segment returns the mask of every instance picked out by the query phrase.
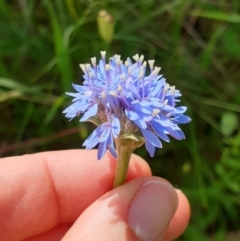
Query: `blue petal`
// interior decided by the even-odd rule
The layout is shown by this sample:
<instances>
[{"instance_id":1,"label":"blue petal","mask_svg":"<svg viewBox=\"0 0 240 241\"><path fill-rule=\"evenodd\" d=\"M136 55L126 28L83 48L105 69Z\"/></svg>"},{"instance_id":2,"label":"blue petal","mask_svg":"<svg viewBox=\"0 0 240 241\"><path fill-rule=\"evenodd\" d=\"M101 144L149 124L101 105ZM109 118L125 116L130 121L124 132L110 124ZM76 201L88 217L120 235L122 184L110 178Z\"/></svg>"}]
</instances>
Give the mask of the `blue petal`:
<instances>
[{"instance_id":1,"label":"blue petal","mask_svg":"<svg viewBox=\"0 0 240 241\"><path fill-rule=\"evenodd\" d=\"M128 118L133 121L138 119L139 118L138 114L130 110L125 110L125 113Z\"/></svg>"},{"instance_id":2,"label":"blue petal","mask_svg":"<svg viewBox=\"0 0 240 241\"><path fill-rule=\"evenodd\" d=\"M99 72L103 75L105 75L105 68L103 60L101 59L99 62L98 68L98 72Z\"/></svg>"},{"instance_id":3,"label":"blue petal","mask_svg":"<svg viewBox=\"0 0 240 241\"><path fill-rule=\"evenodd\" d=\"M158 101L153 101L151 105L152 108L162 109L164 106L162 102Z\"/></svg>"},{"instance_id":4,"label":"blue petal","mask_svg":"<svg viewBox=\"0 0 240 241\"><path fill-rule=\"evenodd\" d=\"M110 95L108 94L106 97L107 101L113 109L119 109L120 108L120 104L118 98Z\"/></svg>"},{"instance_id":5,"label":"blue petal","mask_svg":"<svg viewBox=\"0 0 240 241\"><path fill-rule=\"evenodd\" d=\"M78 110L79 106L79 102L76 102L72 104L63 111L62 113L67 113L73 111Z\"/></svg>"},{"instance_id":6,"label":"blue petal","mask_svg":"<svg viewBox=\"0 0 240 241\"><path fill-rule=\"evenodd\" d=\"M112 155L116 158L117 158L117 155L116 150L113 144L109 145L108 144L108 149Z\"/></svg>"},{"instance_id":7,"label":"blue petal","mask_svg":"<svg viewBox=\"0 0 240 241\"><path fill-rule=\"evenodd\" d=\"M91 149L97 145L98 144L97 133L95 129L88 138L84 141L83 146L86 146L86 149Z\"/></svg>"},{"instance_id":8,"label":"blue petal","mask_svg":"<svg viewBox=\"0 0 240 241\"><path fill-rule=\"evenodd\" d=\"M180 130L169 130L169 134L176 139L179 140L185 139L185 136L182 130L178 129Z\"/></svg>"},{"instance_id":9,"label":"blue petal","mask_svg":"<svg viewBox=\"0 0 240 241\"><path fill-rule=\"evenodd\" d=\"M156 147L151 144L147 141L145 141L145 146L147 150L148 151L150 156L153 157L155 153Z\"/></svg>"},{"instance_id":10,"label":"blue petal","mask_svg":"<svg viewBox=\"0 0 240 241\"><path fill-rule=\"evenodd\" d=\"M130 103L135 104L136 104L140 102L137 98L136 100L134 100Z\"/></svg>"},{"instance_id":11,"label":"blue petal","mask_svg":"<svg viewBox=\"0 0 240 241\"><path fill-rule=\"evenodd\" d=\"M166 134L164 132L164 128L162 126L158 125L153 121L152 120L151 125L158 136L163 140L167 142L170 142L170 140Z\"/></svg>"},{"instance_id":12,"label":"blue petal","mask_svg":"<svg viewBox=\"0 0 240 241\"><path fill-rule=\"evenodd\" d=\"M96 138L98 138L98 142L104 142L108 139L111 134L111 125L110 127L109 123L105 123L101 125L96 129L98 137Z\"/></svg>"},{"instance_id":13,"label":"blue petal","mask_svg":"<svg viewBox=\"0 0 240 241\"><path fill-rule=\"evenodd\" d=\"M116 158L117 158L117 156L116 149L115 149L112 136L109 136L108 140L108 144L107 147L111 154Z\"/></svg>"},{"instance_id":14,"label":"blue petal","mask_svg":"<svg viewBox=\"0 0 240 241\"><path fill-rule=\"evenodd\" d=\"M146 122L140 119L135 120L133 122L141 129L146 129L147 127L147 126Z\"/></svg>"},{"instance_id":15,"label":"blue petal","mask_svg":"<svg viewBox=\"0 0 240 241\"><path fill-rule=\"evenodd\" d=\"M103 159L101 158L105 155L107 148L107 142L103 142L99 144L98 149L97 156L98 160Z\"/></svg>"},{"instance_id":16,"label":"blue petal","mask_svg":"<svg viewBox=\"0 0 240 241\"><path fill-rule=\"evenodd\" d=\"M167 105L166 104L163 108L164 111L168 112L175 111L175 108L169 105L169 103L172 101L169 101Z\"/></svg>"},{"instance_id":17,"label":"blue petal","mask_svg":"<svg viewBox=\"0 0 240 241\"><path fill-rule=\"evenodd\" d=\"M121 128L119 119L115 117L113 117L112 124L112 133L114 138L116 139L118 136L120 132L120 130Z\"/></svg>"},{"instance_id":18,"label":"blue petal","mask_svg":"<svg viewBox=\"0 0 240 241\"><path fill-rule=\"evenodd\" d=\"M79 92L80 92L80 93L85 91L88 89L84 86L73 84L72 84L73 88Z\"/></svg>"},{"instance_id":19,"label":"blue petal","mask_svg":"<svg viewBox=\"0 0 240 241\"><path fill-rule=\"evenodd\" d=\"M175 113L184 113L187 109L187 107L183 106L179 107L176 107L175 109Z\"/></svg>"},{"instance_id":20,"label":"blue petal","mask_svg":"<svg viewBox=\"0 0 240 241\"><path fill-rule=\"evenodd\" d=\"M131 92L135 94L136 95L138 95L138 93L137 89L132 82L132 80L133 79L129 78L126 83L126 87L131 90Z\"/></svg>"},{"instance_id":21,"label":"blue petal","mask_svg":"<svg viewBox=\"0 0 240 241\"><path fill-rule=\"evenodd\" d=\"M170 141L169 137L165 134L161 132L159 132L157 133L159 137L163 140L167 142L171 142Z\"/></svg>"},{"instance_id":22,"label":"blue petal","mask_svg":"<svg viewBox=\"0 0 240 241\"><path fill-rule=\"evenodd\" d=\"M142 129L141 130L146 141L147 141L154 146L160 148L162 147L160 140L158 139L156 135L155 135L150 131Z\"/></svg>"},{"instance_id":23,"label":"blue petal","mask_svg":"<svg viewBox=\"0 0 240 241\"><path fill-rule=\"evenodd\" d=\"M150 101L143 100L141 101L140 102L138 106L141 108L147 106L147 107L151 105L152 102ZM137 108L137 107L136 106L136 108Z\"/></svg>"},{"instance_id":24,"label":"blue petal","mask_svg":"<svg viewBox=\"0 0 240 241\"><path fill-rule=\"evenodd\" d=\"M67 118L73 119L72 118L76 117L79 112L76 110L69 112L64 116Z\"/></svg>"},{"instance_id":25,"label":"blue petal","mask_svg":"<svg viewBox=\"0 0 240 241\"><path fill-rule=\"evenodd\" d=\"M80 97L85 96L83 94L79 93L65 92L68 96L76 97Z\"/></svg>"},{"instance_id":26,"label":"blue petal","mask_svg":"<svg viewBox=\"0 0 240 241\"><path fill-rule=\"evenodd\" d=\"M143 119L145 122L148 122L152 120L153 118L153 116L151 115L147 116L144 116Z\"/></svg>"},{"instance_id":27,"label":"blue petal","mask_svg":"<svg viewBox=\"0 0 240 241\"><path fill-rule=\"evenodd\" d=\"M80 120L81 122L85 121L91 117L95 115L96 115L98 108L98 104L95 104L87 110Z\"/></svg>"},{"instance_id":28,"label":"blue petal","mask_svg":"<svg viewBox=\"0 0 240 241\"><path fill-rule=\"evenodd\" d=\"M185 124L190 122L191 120L191 118L185 115L180 115L176 117L173 119L173 120L181 124Z\"/></svg>"},{"instance_id":29,"label":"blue petal","mask_svg":"<svg viewBox=\"0 0 240 241\"><path fill-rule=\"evenodd\" d=\"M148 114L152 114L152 109L149 107L151 103L150 101L147 106L146 103L141 103L132 105L132 108L136 109L137 112L140 112Z\"/></svg>"},{"instance_id":30,"label":"blue petal","mask_svg":"<svg viewBox=\"0 0 240 241\"><path fill-rule=\"evenodd\" d=\"M162 85L161 84L157 84L151 92L150 90L150 95L153 96L157 96L157 95L161 89L162 87Z\"/></svg>"},{"instance_id":31,"label":"blue petal","mask_svg":"<svg viewBox=\"0 0 240 241\"><path fill-rule=\"evenodd\" d=\"M167 118L163 116L162 117L161 115L159 119L155 118L154 121L159 124L163 126L164 127L171 127L172 124L170 120Z\"/></svg>"}]
</instances>

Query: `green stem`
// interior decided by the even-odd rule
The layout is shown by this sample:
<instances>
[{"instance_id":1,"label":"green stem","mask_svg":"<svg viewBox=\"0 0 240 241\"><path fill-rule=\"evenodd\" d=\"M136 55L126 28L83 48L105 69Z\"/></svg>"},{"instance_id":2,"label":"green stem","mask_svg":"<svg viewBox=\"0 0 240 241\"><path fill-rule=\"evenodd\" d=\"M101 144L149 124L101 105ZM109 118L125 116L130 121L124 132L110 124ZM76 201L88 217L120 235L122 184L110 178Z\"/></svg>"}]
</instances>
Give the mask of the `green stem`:
<instances>
[{"instance_id":1,"label":"green stem","mask_svg":"<svg viewBox=\"0 0 240 241\"><path fill-rule=\"evenodd\" d=\"M122 185L125 181L127 172L130 159L132 153L134 149L131 147L123 147L119 145L117 145L117 165L114 182L114 188L119 186Z\"/></svg>"}]
</instances>

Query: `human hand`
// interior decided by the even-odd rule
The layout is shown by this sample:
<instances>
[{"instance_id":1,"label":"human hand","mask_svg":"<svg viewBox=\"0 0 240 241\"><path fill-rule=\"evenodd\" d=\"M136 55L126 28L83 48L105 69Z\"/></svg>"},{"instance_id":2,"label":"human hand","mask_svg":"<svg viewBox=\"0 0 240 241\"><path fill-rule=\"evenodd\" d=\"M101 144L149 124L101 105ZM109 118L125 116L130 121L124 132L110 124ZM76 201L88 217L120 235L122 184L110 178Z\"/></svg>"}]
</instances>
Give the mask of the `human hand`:
<instances>
[{"instance_id":1,"label":"human hand","mask_svg":"<svg viewBox=\"0 0 240 241\"><path fill-rule=\"evenodd\" d=\"M127 183L115 189L112 188L116 164L116 160L107 154L101 161L96 161L96 151L78 150L48 152L0 159L0 240L5 241L76 241L111 241L115 240L122 241L151 241L159 240L170 241L180 235L186 227L190 216L190 210L188 202L183 193L174 189L166 180L151 176L151 172L146 162L136 155L132 155L127 178Z\"/></svg>"}]
</instances>

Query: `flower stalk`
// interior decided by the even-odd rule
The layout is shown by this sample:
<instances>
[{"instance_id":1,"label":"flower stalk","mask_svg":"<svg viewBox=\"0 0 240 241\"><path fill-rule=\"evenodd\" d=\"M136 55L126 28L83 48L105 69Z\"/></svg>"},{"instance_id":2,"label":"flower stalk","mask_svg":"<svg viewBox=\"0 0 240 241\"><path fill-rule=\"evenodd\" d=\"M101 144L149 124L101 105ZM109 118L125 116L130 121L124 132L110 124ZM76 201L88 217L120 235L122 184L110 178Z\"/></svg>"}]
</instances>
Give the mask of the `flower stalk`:
<instances>
[{"instance_id":1,"label":"flower stalk","mask_svg":"<svg viewBox=\"0 0 240 241\"><path fill-rule=\"evenodd\" d=\"M130 160L132 154L135 149L138 148L144 144L144 139L136 133L123 133L118 136L120 137L115 140L115 144L117 152L117 164L115 176L114 183L113 187L115 188L123 184L125 181Z\"/></svg>"},{"instance_id":2,"label":"flower stalk","mask_svg":"<svg viewBox=\"0 0 240 241\"><path fill-rule=\"evenodd\" d=\"M117 164L113 188L115 188L121 185L125 182L126 177L129 164L131 155L133 153L134 149L134 148L126 146L127 147L121 147L120 145L116 145L117 153Z\"/></svg>"}]
</instances>

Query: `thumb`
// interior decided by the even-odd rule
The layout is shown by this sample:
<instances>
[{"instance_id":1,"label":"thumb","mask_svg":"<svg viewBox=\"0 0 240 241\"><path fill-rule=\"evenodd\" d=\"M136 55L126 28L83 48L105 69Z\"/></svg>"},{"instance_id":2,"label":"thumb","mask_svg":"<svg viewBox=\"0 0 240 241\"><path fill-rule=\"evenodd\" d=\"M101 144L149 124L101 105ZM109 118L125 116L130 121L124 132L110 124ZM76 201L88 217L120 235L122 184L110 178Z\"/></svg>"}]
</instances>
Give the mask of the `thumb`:
<instances>
[{"instance_id":1,"label":"thumb","mask_svg":"<svg viewBox=\"0 0 240 241\"><path fill-rule=\"evenodd\" d=\"M80 216L63 238L62 241L75 241L79 240L100 241L110 241L114 240L123 241L151 241L162 240L169 223L177 209L178 201L177 195L173 187L166 181L160 178L154 177L146 177L136 179L112 190L90 205Z\"/></svg>"}]
</instances>

